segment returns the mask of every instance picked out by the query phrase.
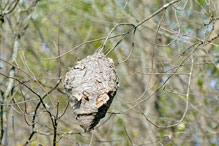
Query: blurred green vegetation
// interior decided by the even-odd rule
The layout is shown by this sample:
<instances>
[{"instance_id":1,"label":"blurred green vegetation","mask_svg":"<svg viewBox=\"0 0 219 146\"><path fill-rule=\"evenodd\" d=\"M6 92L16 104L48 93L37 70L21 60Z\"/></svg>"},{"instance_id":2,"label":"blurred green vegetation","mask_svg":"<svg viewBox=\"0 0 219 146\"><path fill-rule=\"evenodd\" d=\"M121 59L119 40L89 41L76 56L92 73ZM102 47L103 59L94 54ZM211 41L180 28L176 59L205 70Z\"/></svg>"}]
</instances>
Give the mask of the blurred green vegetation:
<instances>
[{"instance_id":1,"label":"blurred green vegetation","mask_svg":"<svg viewBox=\"0 0 219 146\"><path fill-rule=\"evenodd\" d=\"M61 67L61 84L42 100L53 115L64 113L58 122L57 137L57 145L91 145L104 146L119 145L123 146L134 145L163 145L167 146L178 145L209 145L214 146L219 145L218 136L218 121L219 109L218 105L219 77L219 63L218 54L219 48L218 39L212 40L219 34L218 20L219 16L218 8L219 2L214 0L208 2L204 0L190 1L183 1L167 8L137 28L136 32L128 34L108 56L114 60L120 81L120 87L108 113L93 132L84 133L75 119L70 105L66 110L68 100L63 85L65 74L78 61L95 52L103 43L108 34L117 23L130 23L135 25L151 15L166 3L172 1L116 0L107 1L93 0L57 0L39 1L36 5L32 5L35 0L21 0L13 12L5 16L5 21L1 29L1 59L11 63L16 67L14 76L41 96L53 89L59 79L59 71ZM36 107L39 102L39 98L24 86L14 80L13 85L14 92L9 94L4 103L4 126L8 131L8 145L24 145L33 130L31 124ZM40 145L53 145L54 132L51 120L44 107L40 105L36 117L34 135L30 142L31 146ZM12 57L14 53L14 47L15 36L24 30L19 41L19 48L16 61L12 62ZM104 54L114 47L123 36L108 39ZM0 90L5 93L10 81L7 77L0 75L1 82ZM127 26L121 26L114 30L111 36L120 35L131 28ZM3 67L0 72L9 76L11 65L2 61ZM186 110L188 110L182 121L175 126L167 128L157 128L178 123ZM194 60L192 70L191 83L189 83L192 61L190 56L191 52ZM59 49L61 53L61 66L57 59ZM204 42L196 50L195 47L198 42ZM186 108L187 97L189 104ZM73 49L70 53L63 54ZM27 22L28 27L24 28ZM88 43L91 40L97 40ZM78 47L82 43L86 43ZM189 88L189 96L187 93Z\"/></svg>"}]
</instances>

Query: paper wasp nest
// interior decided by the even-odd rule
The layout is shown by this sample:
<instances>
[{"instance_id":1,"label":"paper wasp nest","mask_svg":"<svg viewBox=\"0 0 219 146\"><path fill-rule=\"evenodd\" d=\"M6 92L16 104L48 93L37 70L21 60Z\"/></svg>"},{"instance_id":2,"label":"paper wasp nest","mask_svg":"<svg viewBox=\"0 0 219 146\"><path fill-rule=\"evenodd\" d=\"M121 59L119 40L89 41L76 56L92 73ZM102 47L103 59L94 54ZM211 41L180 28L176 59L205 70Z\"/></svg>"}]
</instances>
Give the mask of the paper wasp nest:
<instances>
[{"instance_id":1,"label":"paper wasp nest","mask_svg":"<svg viewBox=\"0 0 219 146\"><path fill-rule=\"evenodd\" d=\"M65 88L74 112L76 116L76 120L78 120L82 128L86 131L90 131L99 123L100 119L104 117L116 93L118 86L118 78L116 74L114 65L113 60L107 57L102 53L98 52L79 61L77 63L70 71L66 73L66 77L64 83Z\"/></svg>"}]
</instances>

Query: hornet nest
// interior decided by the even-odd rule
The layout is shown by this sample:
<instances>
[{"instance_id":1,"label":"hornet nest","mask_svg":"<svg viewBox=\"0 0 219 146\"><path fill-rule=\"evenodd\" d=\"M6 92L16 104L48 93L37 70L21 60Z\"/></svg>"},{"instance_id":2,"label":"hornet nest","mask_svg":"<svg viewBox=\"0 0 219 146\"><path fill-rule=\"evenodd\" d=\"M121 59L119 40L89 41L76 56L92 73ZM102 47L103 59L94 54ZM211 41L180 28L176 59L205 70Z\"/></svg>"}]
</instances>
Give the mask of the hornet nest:
<instances>
[{"instance_id":1,"label":"hornet nest","mask_svg":"<svg viewBox=\"0 0 219 146\"><path fill-rule=\"evenodd\" d=\"M66 77L64 83L64 87L70 100L70 102L77 120L79 121L80 125L85 131L89 131L93 129L105 115L116 93L118 86L118 77L117 77L113 60L110 58L106 57L106 55L101 52L97 52L90 56L88 56L77 63L70 71L66 73Z\"/></svg>"}]
</instances>

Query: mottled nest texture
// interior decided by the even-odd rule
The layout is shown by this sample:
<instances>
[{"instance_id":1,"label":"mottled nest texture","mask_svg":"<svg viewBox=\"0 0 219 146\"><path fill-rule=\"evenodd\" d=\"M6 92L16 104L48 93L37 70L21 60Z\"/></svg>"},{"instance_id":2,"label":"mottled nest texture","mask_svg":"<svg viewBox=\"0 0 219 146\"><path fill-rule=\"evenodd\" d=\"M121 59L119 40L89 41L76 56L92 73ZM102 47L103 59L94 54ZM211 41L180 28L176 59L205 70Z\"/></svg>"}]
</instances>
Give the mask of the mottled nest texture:
<instances>
[{"instance_id":1,"label":"mottled nest texture","mask_svg":"<svg viewBox=\"0 0 219 146\"><path fill-rule=\"evenodd\" d=\"M107 57L101 52L96 53L87 57L78 62L70 71L66 73L66 77L64 83L64 88L65 88L75 115L77 120L79 121L80 125L85 131L89 131L93 129L105 115L116 93L118 86L118 78L116 74L114 63L112 59Z\"/></svg>"}]
</instances>

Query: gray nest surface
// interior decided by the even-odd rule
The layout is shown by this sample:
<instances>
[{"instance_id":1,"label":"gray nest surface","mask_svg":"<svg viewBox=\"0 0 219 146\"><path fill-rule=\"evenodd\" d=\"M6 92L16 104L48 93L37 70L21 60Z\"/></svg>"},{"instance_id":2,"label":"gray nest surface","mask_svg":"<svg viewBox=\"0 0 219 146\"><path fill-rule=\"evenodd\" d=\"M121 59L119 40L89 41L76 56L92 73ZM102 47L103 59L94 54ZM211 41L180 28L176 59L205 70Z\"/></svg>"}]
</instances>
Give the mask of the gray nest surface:
<instances>
[{"instance_id":1,"label":"gray nest surface","mask_svg":"<svg viewBox=\"0 0 219 146\"><path fill-rule=\"evenodd\" d=\"M90 131L99 123L100 119L104 117L116 93L118 86L118 78L116 74L115 67L112 59L107 57L102 53L98 52L79 61L77 63L70 71L66 73L66 77L64 83L65 88L74 112L76 116L76 120L78 120L82 128L86 131Z\"/></svg>"}]
</instances>

